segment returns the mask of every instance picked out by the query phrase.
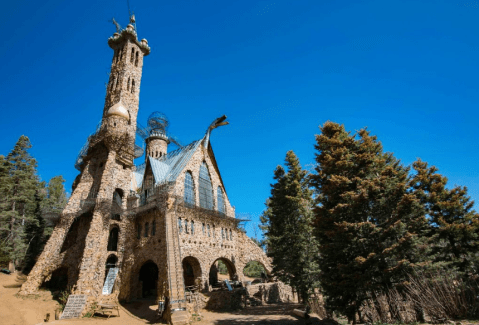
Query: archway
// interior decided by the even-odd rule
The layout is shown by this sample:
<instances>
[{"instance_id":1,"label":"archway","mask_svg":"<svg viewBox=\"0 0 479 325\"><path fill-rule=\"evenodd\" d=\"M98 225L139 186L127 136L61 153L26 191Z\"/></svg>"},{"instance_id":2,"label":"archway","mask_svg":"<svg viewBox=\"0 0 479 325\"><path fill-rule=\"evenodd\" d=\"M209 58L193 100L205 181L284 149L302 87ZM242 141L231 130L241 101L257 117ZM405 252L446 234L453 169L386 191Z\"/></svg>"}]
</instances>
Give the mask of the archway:
<instances>
[{"instance_id":1,"label":"archway","mask_svg":"<svg viewBox=\"0 0 479 325\"><path fill-rule=\"evenodd\" d=\"M68 286L68 268L66 267L61 267L53 271L49 280L44 282L43 285L44 287L53 292L61 292L67 290Z\"/></svg>"},{"instance_id":2,"label":"archway","mask_svg":"<svg viewBox=\"0 0 479 325\"><path fill-rule=\"evenodd\" d=\"M106 261L105 270L104 281L102 282L105 282L107 276L110 269L111 268L117 267L117 265L118 259L116 255L112 254L110 255L109 255Z\"/></svg>"},{"instance_id":3,"label":"archway","mask_svg":"<svg viewBox=\"0 0 479 325\"><path fill-rule=\"evenodd\" d=\"M184 284L187 290L192 288L191 287L199 284L197 282L197 278L201 280L202 274L202 272L201 267L199 261L194 257L190 256L183 258L182 264L183 268L183 272Z\"/></svg>"},{"instance_id":4,"label":"archway","mask_svg":"<svg viewBox=\"0 0 479 325\"><path fill-rule=\"evenodd\" d=\"M157 295L158 276L159 272L158 266L152 261L148 261L144 263L139 272L139 280L142 285L142 298L149 298L156 299Z\"/></svg>"},{"instance_id":5,"label":"archway","mask_svg":"<svg viewBox=\"0 0 479 325\"><path fill-rule=\"evenodd\" d=\"M229 260L225 258L219 258L213 262L210 268L209 275L209 285L213 286L217 286L220 281L227 279L231 280L235 280L237 276L236 271L235 265Z\"/></svg>"},{"instance_id":6,"label":"archway","mask_svg":"<svg viewBox=\"0 0 479 325\"><path fill-rule=\"evenodd\" d=\"M261 262L253 260L253 261L248 262L244 267L242 271L246 281L249 281L257 283L260 282L266 282L268 278L269 273L265 267Z\"/></svg>"}]
</instances>

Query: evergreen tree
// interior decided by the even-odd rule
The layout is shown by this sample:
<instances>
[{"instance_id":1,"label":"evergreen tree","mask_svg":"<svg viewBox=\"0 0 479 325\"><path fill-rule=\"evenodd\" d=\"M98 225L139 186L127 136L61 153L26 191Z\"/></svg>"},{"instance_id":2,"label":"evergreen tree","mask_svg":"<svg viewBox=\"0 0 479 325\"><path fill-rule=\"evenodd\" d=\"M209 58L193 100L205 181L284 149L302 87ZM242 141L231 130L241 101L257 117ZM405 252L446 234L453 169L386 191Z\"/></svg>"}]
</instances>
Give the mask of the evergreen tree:
<instances>
[{"instance_id":1,"label":"evergreen tree","mask_svg":"<svg viewBox=\"0 0 479 325\"><path fill-rule=\"evenodd\" d=\"M321 128L321 134L316 136L316 174L311 176L311 182L316 190L315 224L320 245L319 264L321 268L321 285L325 294L327 306L330 310L337 310L346 314L349 320L353 320L363 301L369 298L372 292L386 291L402 284L406 273L410 272L413 267L424 261L425 248L423 232L427 230L427 224L420 201L415 195L407 192L409 170L389 153L384 153L380 142L364 128L354 135L346 131L343 126L332 122L326 122Z\"/></svg>"},{"instance_id":2,"label":"evergreen tree","mask_svg":"<svg viewBox=\"0 0 479 325\"><path fill-rule=\"evenodd\" d=\"M13 149L3 161L2 171L0 171L0 176L5 183L1 185L2 199L0 203L0 235L3 244L2 246L3 254L7 255L10 260L14 265L18 266L23 259L26 253L27 244L25 242L25 226L30 223L35 224L36 220L34 214L36 204L35 199L35 195L38 185L38 178L36 174L36 160L29 155L28 151L31 147L28 137L22 135L17 142Z\"/></svg>"},{"instance_id":3,"label":"evergreen tree","mask_svg":"<svg viewBox=\"0 0 479 325\"><path fill-rule=\"evenodd\" d=\"M67 197L64 185L65 181L64 177L60 175L54 177L50 180L46 189L46 197L42 205L43 217L45 220L45 231L46 241L51 234L55 226L59 219L60 215L67 203Z\"/></svg>"},{"instance_id":4,"label":"evergreen tree","mask_svg":"<svg viewBox=\"0 0 479 325\"><path fill-rule=\"evenodd\" d=\"M275 184L271 185L271 196L267 202L267 209L261 217L262 228L266 237L267 253L272 259L273 272L279 279L295 288L301 297L304 303L308 302L310 296L318 286L318 277L319 268L316 261L318 250L317 242L313 235L313 208L312 193L308 184L307 172L301 169L298 159L293 151L289 151L286 156L285 164L288 172L281 166L277 167L274 173Z\"/></svg>"},{"instance_id":5,"label":"evergreen tree","mask_svg":"<svg viewBox=\"0 0 479 325\"><path fill-rule=\"evenodd\" d=\"M420 198L428 216L430 227L428 235L432 249L431 256L434 263L455 268L462 274L477 274L479 265L476 253L479 247L479 214L473 210L474 203L467 194L467 188L458 186L451 189L446 188L447 178L437 173L438 169L433 166L429 167L426 162L419 160L413 163L415 174L411 180L412 191Z\"/></svg>"}]
</instances>

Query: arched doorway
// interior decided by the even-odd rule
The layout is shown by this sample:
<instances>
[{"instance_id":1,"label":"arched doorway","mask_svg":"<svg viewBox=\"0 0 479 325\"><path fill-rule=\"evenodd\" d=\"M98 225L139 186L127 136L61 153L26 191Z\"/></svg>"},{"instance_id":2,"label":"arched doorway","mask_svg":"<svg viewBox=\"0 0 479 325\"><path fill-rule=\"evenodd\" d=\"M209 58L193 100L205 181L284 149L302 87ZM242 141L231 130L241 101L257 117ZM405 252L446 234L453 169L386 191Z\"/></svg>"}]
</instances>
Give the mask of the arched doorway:
<instances>
[{"instance_id":1,"label":"arched doorway","mask_svg":"<svg viewBox=\"0 0 479 325\"><path fill-rule=\"evenodd\" d=\"M210 268L209 277L209 285L213 286L213 287L218 285L218 283L226 279L233 280L237 278L235 265L229 260L225 258L219 258L213 262Z\"/></svg>"},{"instance_id":2,"label":"arched doorway","mask_svg":"<svg viewBox=\"0 0 479 325\"><path fill-rule=\"evenodd\" d=\"M49 280L44 282L43 285L44 287L53 292L59 292L67 290L68 286L68 268L66 267L61 267L53 271Z\"/></svg>"},{"instance_id":3,"label":"arched doorway","mask_svg":"<svg viewBox=\"0 0 479 325\"><path fill-rule=\"evenodd\" d=\"M157 295L158 276L159 270L157 265L151 261L147 261L141 268L139 274L139 280L142 285L142 298L149 298L156 299Z\"/></svg>"},{"instance_id":4,"label":"arched doorway","mask_svg":"<svg viewBox=\"0 0 479 325\"><path fill-rule=\"evenodd\" d=\"M182 262L183 270L184 283L187 290L190 289L187 287L191 287L199 284L197 282L197 279L201 279L202 275L201 267L199 262L195 257L189 256L184 258Z\"/></svg>"},{"instance_id":5,"label":"arched doorway","mask_svg":"<svg viewBox=\"0 0 479 325\"><path fill-rule=\"evenodd\" d=\"M112 254L110 255L109 255L106 261L105 270L104 281L102 282L105 282L107 276L110 269L110 268L117 267L117 265L118 259L116 255Z\"/></svg>"}]
</instances>

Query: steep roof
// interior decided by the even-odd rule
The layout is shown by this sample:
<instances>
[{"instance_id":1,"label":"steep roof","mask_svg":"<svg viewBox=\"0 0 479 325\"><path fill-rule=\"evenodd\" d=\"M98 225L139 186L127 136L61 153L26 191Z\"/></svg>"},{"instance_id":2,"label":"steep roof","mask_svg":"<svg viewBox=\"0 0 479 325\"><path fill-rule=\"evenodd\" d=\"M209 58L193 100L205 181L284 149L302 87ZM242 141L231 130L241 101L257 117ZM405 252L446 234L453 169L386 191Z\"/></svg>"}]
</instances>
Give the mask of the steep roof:
<instances>
[{"instance_id":1,"label":"steep roof","mask_svg":"<svg viewBox=\"0 0 479 325\"><path fill-rule=\"evenodd\" d=\"M173 151L164 156L159 158L155 158L149 157L149 161L155 180L155 184L166 182L170 182L175 181L181 172L186 166L203 139L192 142L186 146Z\"/></svg>"}]
</instances>

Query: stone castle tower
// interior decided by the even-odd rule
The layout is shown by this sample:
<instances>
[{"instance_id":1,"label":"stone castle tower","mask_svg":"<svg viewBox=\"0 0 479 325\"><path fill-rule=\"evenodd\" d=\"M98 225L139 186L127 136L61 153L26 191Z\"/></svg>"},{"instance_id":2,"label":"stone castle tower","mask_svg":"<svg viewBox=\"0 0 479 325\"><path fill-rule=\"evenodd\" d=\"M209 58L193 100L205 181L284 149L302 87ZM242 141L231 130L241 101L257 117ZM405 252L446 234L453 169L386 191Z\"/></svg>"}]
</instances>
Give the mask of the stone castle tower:
<instances>
[{"instance_id":1,"label":"stone castle tower","mask_svg":"<svg viewBox=\"0 0 479 325\"><path fill-rule=\"evenodd\" d=\"M272 265L261 249L248 238L238 227L239 220L235 218L235 212L229 201L210 142L211 129L227 124L224 117L215 120L201 139L172 151L167 150L171 139L166 132L167 118L159 113L153 113L148 122L149 128L145 138L146 146L145 163L135 167L134 159L138 157L135 146L140 87L144 57L151 53L146 39L138 40L133 16L129 25L108 39L108 44L114 51L110 75L100 127L89 139L77 162L80 173L74 183L74 190L45 248L21 289L20 294L32 294L42 285L62 285L73 293L88 295L88 303L134 299L148 297L167 300L166 318L173 323L179 324L187 322L185 289L194 286L201 290L210 290L217 280L215 276L217 260L221 260L226 264L230 278L243 280L243 267L250 261L259 261L269 273ZM104 287L106 274L113 267L118 270L113 289L105 294Z\"/></svg>"}]
</instances>

